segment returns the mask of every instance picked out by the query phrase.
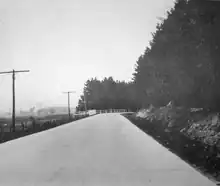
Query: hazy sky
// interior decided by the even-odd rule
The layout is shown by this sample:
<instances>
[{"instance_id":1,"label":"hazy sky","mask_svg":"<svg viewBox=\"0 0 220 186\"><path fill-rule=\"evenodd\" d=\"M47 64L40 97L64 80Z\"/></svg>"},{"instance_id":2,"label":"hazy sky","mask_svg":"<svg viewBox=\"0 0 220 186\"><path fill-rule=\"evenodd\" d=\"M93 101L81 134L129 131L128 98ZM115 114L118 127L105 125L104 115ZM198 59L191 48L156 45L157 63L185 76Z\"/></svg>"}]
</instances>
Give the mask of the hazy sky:
<instances>
[{"instance_id":1,"label":"hazy sky","mask_svg":"<svg viewBox=\"0 0 220 186\"><path fill-rule=\"evenodd\" d=\"M85 81L89 78L93 77L102 78L106 76L113 76L113 78L120 80L130 80L137 59L144 51L151 37L151 32L153 32L158 21L157 17L165 15L166 10L173 6L173 0L0 0L0 71L7 71L13 69L18 70L29 69L31 73L22 73L16 75L16 101L17 111L21 108L25 109L35 105L67 105L67 95L61 93L63 91L74 90L78 92L71 95L71 102L72 106L76 106L79 96L82 92ZM8 111L11 107L12 101L12 80L11 75L0 75L0 110L4 110Z\"/></svg>"}]
</instances>

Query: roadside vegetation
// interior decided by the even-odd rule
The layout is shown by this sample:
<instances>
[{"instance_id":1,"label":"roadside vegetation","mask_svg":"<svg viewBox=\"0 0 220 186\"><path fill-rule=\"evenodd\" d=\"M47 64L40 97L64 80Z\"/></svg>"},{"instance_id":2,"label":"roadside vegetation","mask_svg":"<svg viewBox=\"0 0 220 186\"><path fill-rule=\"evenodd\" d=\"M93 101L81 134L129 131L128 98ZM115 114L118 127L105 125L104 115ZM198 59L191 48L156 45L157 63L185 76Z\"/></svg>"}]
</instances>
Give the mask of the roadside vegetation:
<instances>
[{"instance_id":1,"label":"roadside vegetation","mask_svg":"<svg viewBox=\"0 0 220 186\"><path fill-rule=\"evenodd\" d=\"M151 104L159 107L168 104L169 101L174 101L176 105L189 108L202 108L216 110L220 110L220 42L220 1L198 0L176 0L172 9L167 12L165 17L160 19L156 27L156 31L152 34L152 39L149 44L137 60L131 82L128 82L115 80L111 77L107 77L100 81L96 77L87 80L84 86L84 93L79 100L78 106L78 110L83 110L85 100L87 105L88 109L128 108L136 111L137 109L146 108Z\"/></svg>"},{"instance_id":2,"label":"roadside vegetation","mask_svg":"<svg viewBox=\"0 0 220 186\"><path fill-rule=\"evenodd\" d=\"M127 118L134 124L143 131L147 134L151 136L160 143L192 166L199 170L203 173L208 176L212 179L216 181L220 181L220 137L219 139L220 131L220 119L218 113L211 112L207 110L199 110L195 111L191 109L187 109L182 107L176 107L170 104L166 106L159 108L151 107L147 109L143 109L136 113L131 115L122 114Z\"/></svg>"}]
</instances>

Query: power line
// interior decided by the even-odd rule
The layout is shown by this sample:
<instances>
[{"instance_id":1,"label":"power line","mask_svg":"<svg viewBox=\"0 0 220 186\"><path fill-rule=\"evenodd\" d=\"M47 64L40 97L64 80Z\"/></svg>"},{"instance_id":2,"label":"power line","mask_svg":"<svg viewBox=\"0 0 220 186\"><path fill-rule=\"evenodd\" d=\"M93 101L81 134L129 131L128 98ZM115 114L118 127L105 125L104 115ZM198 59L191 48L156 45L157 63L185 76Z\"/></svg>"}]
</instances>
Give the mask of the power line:
<instances>
[{"instance_id":1,"label":"power line","mask_svg":"<svg viewBox=\"0 0 220 186\"><path fill-rule=\"evenodd\" d=\"M31 72L28 70L23 70L15 71L14 69L11 71L0 72L0 74L12 74L12 101L13 99L12 104L12 109L13 107L12 116L12 128L14 133L15 131L15 73L16 73Z\"/></svg>"}]
</instances>

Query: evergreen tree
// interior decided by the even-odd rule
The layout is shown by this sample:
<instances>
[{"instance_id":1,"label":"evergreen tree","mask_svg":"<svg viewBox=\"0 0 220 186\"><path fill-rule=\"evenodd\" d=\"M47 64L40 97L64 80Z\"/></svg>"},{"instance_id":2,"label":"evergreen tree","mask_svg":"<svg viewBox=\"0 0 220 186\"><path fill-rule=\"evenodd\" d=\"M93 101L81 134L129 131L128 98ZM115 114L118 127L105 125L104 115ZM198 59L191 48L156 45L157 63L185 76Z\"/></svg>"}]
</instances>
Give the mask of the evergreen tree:
<instances>
[{"instance_id":1,"label":"evergreen tree","mask_svg":"<svg viewBox=\"0 0 220 186\"><path fill-rule=\"evenodd\" d=\"M156 32L152 34L152 39L149 47L147 47L143 55L138 58L133 75L133 81L128 83L121 81L116 81L111 77L107 77L100 81L95 78L87 81L84 87L88 108L98 109L121 108L129 108L134 110L141 107L145 107L151 104L158 106L166 104L173 99L177 105L192 107L209 107L218 108L220 103L220 88L219 84L220 74L220 65L219 61L220 57L220 2L204 0L176 0L173 8L167 12L167 17L161 20L156 27ZM79 108L83 108L83 95L79 101Z\"/></svg>"},{"instance_id":2,"label":"evergreen tree","mask_svg":"<svg viewBox=\"0 0 220 186\"><path fill-rule=\"evenodd\" d=\"M219 36L215 30L219 30L218 18L219 18L219 3L202 0L194 0L188 1L184 0L180 0L175 3L174 8L169 11L166 18L161 23L157 25L157 31L153 34L153 38L143 56L138 59L133 79L136 85L137 94L140 95L139 97L143 104L150 103L161 105L170 100L174 100L178 104L188 106L213 106L213 104L219 96L219 88L216 87L219 73L219 63L216 62L220 55L216 48L218 48L219 41ZM213 59L215 55L217 57Z\"/></svg>"}]
</instances>

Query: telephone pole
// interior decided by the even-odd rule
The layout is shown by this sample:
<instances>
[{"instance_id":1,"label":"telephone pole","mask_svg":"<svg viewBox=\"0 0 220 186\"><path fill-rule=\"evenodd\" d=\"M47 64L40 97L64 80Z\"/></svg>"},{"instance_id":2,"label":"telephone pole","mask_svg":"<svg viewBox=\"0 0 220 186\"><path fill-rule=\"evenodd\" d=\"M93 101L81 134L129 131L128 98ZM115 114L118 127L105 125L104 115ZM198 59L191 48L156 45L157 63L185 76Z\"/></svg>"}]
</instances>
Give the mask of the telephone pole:
<instances>
[{"instance_id":1,"label":"telephone pole","mask_svg":"<svg viewBox=\"0 0 220 186\"><path fill-rule=\"evenodd\" d=\"M12 71L0 72L0 74L12 74L12 127L14 133L15 131L15 73L29 72L29 70L22 70L16 71L13 69Z\"/></svg>"},{"instance_id":2,"label":"telephone pole","mask_svg":"<svg viewBox=\"0 0 220 186\"><path fill-rule=\"evenodd\" d=\"M68 94L68 109L69 121L71 120L70 107L70 93L77 93L74 91L67 91L69 92L64 92L62 93Z\"/></svg>"}]
</instances>

